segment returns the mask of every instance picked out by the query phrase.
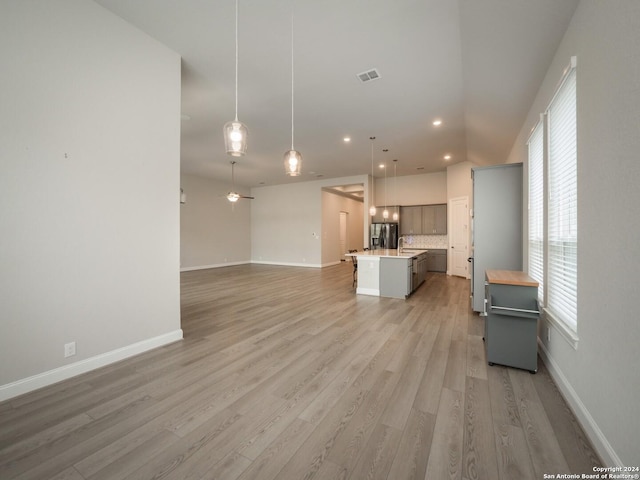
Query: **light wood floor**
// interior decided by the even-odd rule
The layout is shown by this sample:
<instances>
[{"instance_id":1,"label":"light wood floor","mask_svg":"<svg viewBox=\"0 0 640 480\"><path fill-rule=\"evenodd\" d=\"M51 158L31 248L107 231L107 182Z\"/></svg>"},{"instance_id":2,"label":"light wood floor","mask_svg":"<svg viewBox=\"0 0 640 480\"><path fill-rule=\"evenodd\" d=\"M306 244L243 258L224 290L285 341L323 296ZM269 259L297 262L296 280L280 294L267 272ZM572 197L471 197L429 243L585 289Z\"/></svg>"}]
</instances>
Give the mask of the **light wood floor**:
<instances>
[{"instance_id":1,"label":"light wood floor","mask_svg":"<svg viewBox=\"0 0 640 480\"><path fill-rule=\"evenodd\" d=\"M282 480L315 479L482 479L542 479L544 473L590 473L599 461L541 362L538 374L486 364L482 341L483 320L469 310L469 281L434 273L408 301L354 295L350 263L322 269L248 265L182 273L182 315L185 340L0 404L0 479L237 479Z\"/></svg>"}]
</instances>

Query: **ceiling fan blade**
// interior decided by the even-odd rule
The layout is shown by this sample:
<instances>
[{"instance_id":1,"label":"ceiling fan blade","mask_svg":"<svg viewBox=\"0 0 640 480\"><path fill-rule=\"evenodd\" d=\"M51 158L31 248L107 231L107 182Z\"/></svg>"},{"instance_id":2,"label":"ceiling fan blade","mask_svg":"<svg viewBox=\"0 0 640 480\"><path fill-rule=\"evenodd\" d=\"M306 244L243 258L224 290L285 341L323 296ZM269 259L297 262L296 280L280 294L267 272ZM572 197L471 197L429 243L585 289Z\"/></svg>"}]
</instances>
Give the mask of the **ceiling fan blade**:
<instances>
[{"instance_id":1,"label":"ceiling fan blade","mask_svg":"<svg viewBox=\"0 0 640 480\"><path fill-rule=\"evenodd\" d=\"M256 197L251 196L239 195L240 198L249 199L253 199Z\"/></svg>"}]
</instances>

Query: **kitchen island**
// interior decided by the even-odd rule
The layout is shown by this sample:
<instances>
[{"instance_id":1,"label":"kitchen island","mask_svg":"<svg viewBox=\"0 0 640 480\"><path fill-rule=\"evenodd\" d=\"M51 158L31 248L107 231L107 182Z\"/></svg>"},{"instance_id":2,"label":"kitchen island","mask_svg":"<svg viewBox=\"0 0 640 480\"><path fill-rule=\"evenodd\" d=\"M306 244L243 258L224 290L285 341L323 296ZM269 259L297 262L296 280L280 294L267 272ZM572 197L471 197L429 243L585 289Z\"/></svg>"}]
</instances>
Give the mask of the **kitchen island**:
<instances>
[{"instance_id":1,"label":"kitchen island","mask_svg":"<svg viewBox=\"0 0 640 480\"><path fill-rule=\"evenodd\" d=\"M426 274L426 263L427 249L379 249L345 254L356 257L358 266L357 294L398 298L406 298L424 281Z\"/></svg>"}]
</instances>

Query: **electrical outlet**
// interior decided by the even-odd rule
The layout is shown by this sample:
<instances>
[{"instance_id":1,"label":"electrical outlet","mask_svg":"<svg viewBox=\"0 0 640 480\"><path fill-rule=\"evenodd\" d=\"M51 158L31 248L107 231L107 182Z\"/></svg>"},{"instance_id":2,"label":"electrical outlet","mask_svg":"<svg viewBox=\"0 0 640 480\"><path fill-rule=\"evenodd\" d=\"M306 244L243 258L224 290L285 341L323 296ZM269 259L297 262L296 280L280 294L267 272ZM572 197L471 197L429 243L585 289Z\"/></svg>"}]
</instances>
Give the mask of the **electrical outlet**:
<instances>
[{"instance_id":1,"label":"electrical outlet","mask_svg":"<svg viewBox=\"0 0 640 480\"><path fill-rule=\"evenodd\" d=\"M64 356L65 358L76 355L76 344L75 342L71 342L64 345Z\"/></svg>"}]
</instances>

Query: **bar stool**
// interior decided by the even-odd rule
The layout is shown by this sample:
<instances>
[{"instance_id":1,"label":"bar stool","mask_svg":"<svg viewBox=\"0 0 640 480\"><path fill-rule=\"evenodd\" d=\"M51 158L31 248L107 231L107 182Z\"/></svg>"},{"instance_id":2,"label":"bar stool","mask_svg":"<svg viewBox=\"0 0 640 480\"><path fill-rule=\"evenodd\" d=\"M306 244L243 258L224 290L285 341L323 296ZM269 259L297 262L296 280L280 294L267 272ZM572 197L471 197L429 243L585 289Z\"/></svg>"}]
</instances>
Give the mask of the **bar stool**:
<instances>
[{"instance_id":1,"label":"bar stool","mask_svg":"<svg viewBox=\"0 0 640 480\"><path fill-rule=\"evenodd\" d=\"M353 266L353 281L352 285L355 289L357 285L357 268L358 266L357 261L357 257L355 256L351 256L351 258ZM347 252L351 253L355 253L358 251L356 250L350 250Z\"/></svg>"}]
</instances>

